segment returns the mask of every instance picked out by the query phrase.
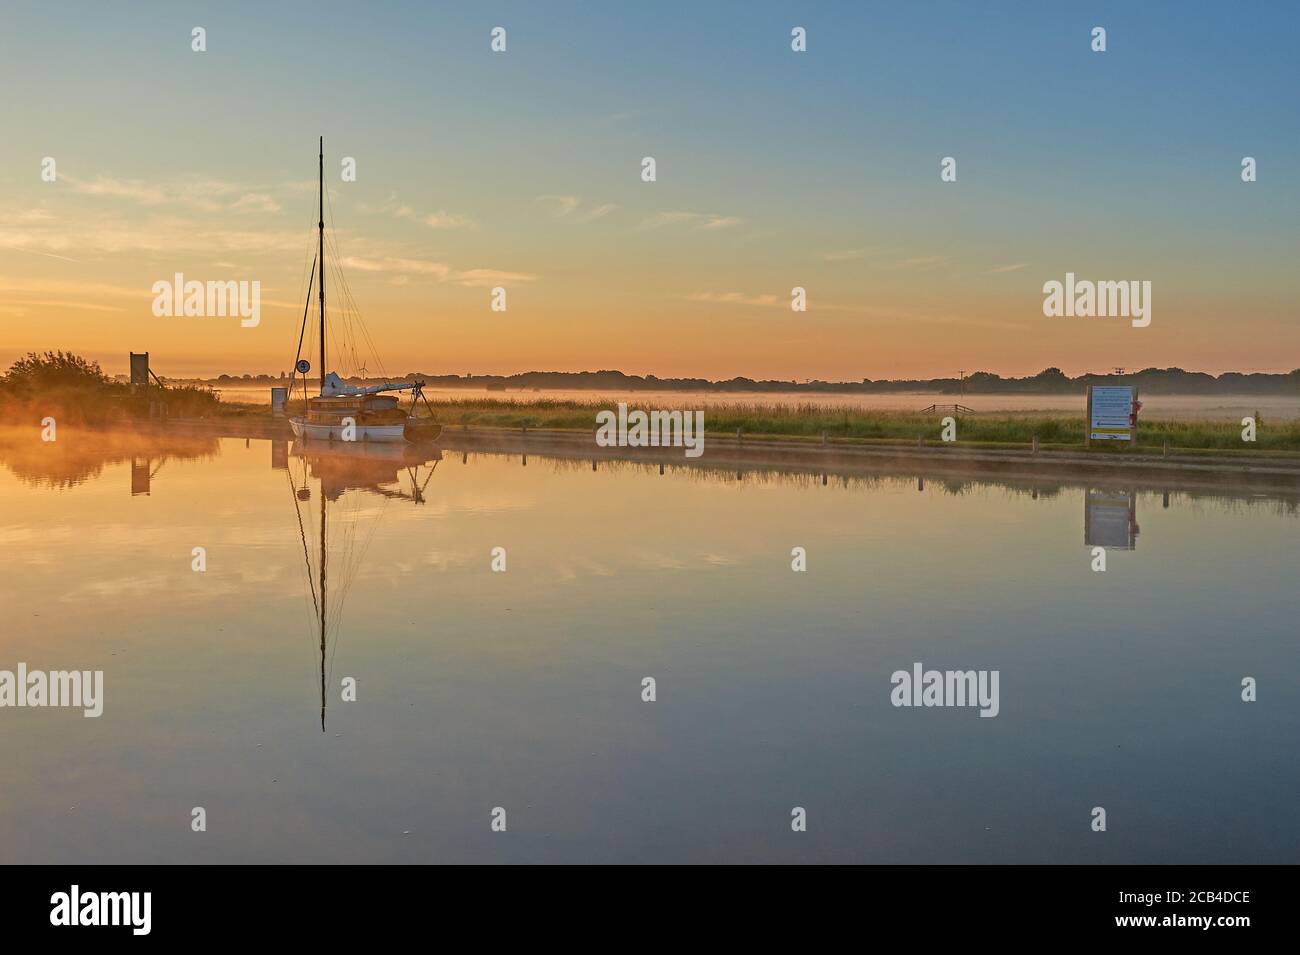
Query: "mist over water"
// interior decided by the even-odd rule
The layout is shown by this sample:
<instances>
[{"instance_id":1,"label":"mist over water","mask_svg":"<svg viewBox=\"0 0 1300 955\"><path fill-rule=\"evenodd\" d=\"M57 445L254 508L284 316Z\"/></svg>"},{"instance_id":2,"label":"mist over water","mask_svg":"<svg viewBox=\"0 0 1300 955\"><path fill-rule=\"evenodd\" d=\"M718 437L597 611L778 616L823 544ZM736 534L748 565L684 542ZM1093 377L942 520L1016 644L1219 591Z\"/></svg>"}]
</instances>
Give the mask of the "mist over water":
<instances>
[{"instance_id":1,"label":"mist over water","mask_svg":"<svg viewBox=\"0 0 1300 955\"><path fill-rule=\"evenodd\" d=\"M0 709L0 750L7 754L0 855L5 862L465 861L1283 862L1300 839L1294 742L1300 735L1294 572L1300 557L1300 499L1291 495L1139 486L1100 493L1078 482L720 469L673 460L669 466L444 450L318 451L262 440L127 438L79 445L0 447L0 574L6 585L0 668L104 670L104 715L45 709ZM1000 670L1000 713L990 720L964 708L894 708L889 675L918 661L936 669ZM327 590L324 654L319 616L322 513ZM1088 811L1101 804L1110 816L1104 839L1089 831ZM509 810L508 839L488 830L494 806ZM790 832L791 806L808 808L808 832ZM1258 678L1260 703L1240 702L1244 676ZM190 807L206 807L208 832L190 832ZM1108 547L1106 573L1089 569L1095 542ZM808 572L791 572L791 548L806 548ZM641 701L642 678L656 679L657 701ZM505 573L491 570L494 547L509 555ZM356 679L357 701L342 700L343 679ZM205 548L206 571L192 570L193 548Z\"/></svg>"},{"instance_id":2,"label":"mist over water","mask_svg":"<svg viewBox=\"0 0 1300 955\"><path fill-rule=\"evenodd\" d=\"M1027 414L1037 412L1076 412L1081 420L1085 414L1084 395L1024 394L944 394L933 392L906 392L883 394L839 394L759 392L677 391L673 390L607 391L553 389L515 389L500 391L472 388L425 388L425 393L432 402L483 400L522 402L553 401L599 402L612 408L620 401L665 408L707 408L718 405L805 406L915 412L934 404L960 403L982 413ZM1258 413L1270 420L1293 420L1300 417L1300 397L1281 395L1141 395L1145 418L1188 420L1222 420L1237 424L1243 416ZM223 386L217 389L223 401L270 405L270 384ZM294 390L295 401L301 402L301 387Z\"/></svg>"}]
</instances>

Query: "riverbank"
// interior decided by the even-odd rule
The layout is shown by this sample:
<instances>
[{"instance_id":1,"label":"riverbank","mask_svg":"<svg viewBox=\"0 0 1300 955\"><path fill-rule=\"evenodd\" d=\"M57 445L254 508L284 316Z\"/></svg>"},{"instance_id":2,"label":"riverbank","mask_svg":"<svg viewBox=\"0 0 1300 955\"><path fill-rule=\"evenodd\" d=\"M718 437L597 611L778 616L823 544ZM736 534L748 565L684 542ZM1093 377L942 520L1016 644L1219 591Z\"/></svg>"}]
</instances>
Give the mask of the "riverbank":
<instances>
[{"instance_id":1,"label":"riverbank","mask_svg":"<svg viewBox=\"0 0 1300 955\"><path fill-rule=\"evenodd\" d=\"M593 429L583 430L446 424L436 446L445 452L479 451L560 456L597 462L604 460L644 461L711 468L777 467L819 473L870 470L885 473L933 475L983 473L1005 476L1075 478L1102 485L1128 486L1136 482L1164 482L1180 486L1241 487L1300 492L1300 455L1253 452L1219 453L1179 450L1147 452L1048 447L980 445L961 441L946 443L932 437L906 442L884 440L820 439L707 433L702 458L686 459L681 448L609 448L596 445ZM142 434L275 439L292 438L287 420L263 415L137 423L135 430Z\"/></svg>"},{"instance_id":2,"label":"riverbank","mask_svg":"<svg viewBox=\"0 0 1300 955\"><path fill-rule=\"evenodd\" d=\"M650 392L613 389L596 391L538 389L497 390L425 387L425 395L436 405L466 407L485 400L506 408L548 404L588 407L596 403L608 408L623 400L633 406L704 410L708 418L714 408L729 406L794 409L815 408L833 411L847 408L867 413L915 413L933 404L961 403L983 417L1083 417L1086 401L1085 394L944 394L932 392L846 393L741 392L721 391ZM1300 394L1143 394L1144 418L1151 420L1190 421L1237 421L1248 415L1270 422L1300 419ZM246 404L269 408L270 387L243 385L217 388L223 403ZM301 390L296 390L294 401L301 405Z\"/></svg>"},{"instance_id":3,"label":"riverbank","mask_svg":"<svg viewBox=\"0 0 1300 955\"><path fill-rule=\"evenodd\" d=\"M959 413L939 404L930 412L889 410L800 404L717 403L704 406L706 432L712 437L740 434L749 439L813 440L818 442L911 444L940 440L945 416L954 416L957 443L964 447L1029 448L1036 442L1042 450L1085 450L1083 413ZM1121 448L1116 441L1088 449L1089 453L1171 452L1262 455L1274 453L1300 456L1300 417L1251 412L1255 422L1255 441L1243 441L1242 415L1217 415L1196 419L1169 419L1143 415L1136 448ZM431 403L437 420L447 427L492 428L591 432L598 412L615 407L607 400L540 399L527 401L504 399L435 400ZM222 402L218 414L240 418L268 417L268 407ZM642 399L628 403L631 409L651 410L692 405L649 402Z\"/></svg>"}]
</instances>

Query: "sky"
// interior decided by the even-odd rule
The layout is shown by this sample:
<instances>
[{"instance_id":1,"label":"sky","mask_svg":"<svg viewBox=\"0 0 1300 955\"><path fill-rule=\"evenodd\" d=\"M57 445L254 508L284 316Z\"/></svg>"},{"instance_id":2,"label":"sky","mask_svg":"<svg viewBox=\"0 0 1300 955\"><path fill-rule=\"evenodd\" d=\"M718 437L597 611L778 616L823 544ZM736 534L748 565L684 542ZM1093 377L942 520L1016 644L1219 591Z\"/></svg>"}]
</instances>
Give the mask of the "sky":
<instances>
[{"instance_id":1,"label":"sky","mask_svg":"<svg viewBox=\"0 0 1300 955\"><path fill-rule=\"evenodd\" d=\"M152 369L166 377L287 371L295 356L315 239L317 142L324 135L328 217L340 267L374 347L331 353L331 370L476 374L619 369L631 374L836 380L948 376L978 370L1021 376L1055 365L1071 375L1118 366L1285 372L1299 366L1300 218L1300 5L1285 3L776 3L356 2L59 4L6 0L0 58L0 367L29 350L69 349L125 373L129 351L150 351ZM1043 285L1070 272L1082 279L1151 281L1151 325L1140 329L1123 318L1045 317ZM154 316L152 286L179 273L189 280L260 282L261 322L245 328L236 317ZM956 159L957 181L940 181L942 158ZM1256 158L1257 182L1241 181L1244 156ZM792 28L807 30L807 52L791 50ZM790 309L792 288L806 288L807 311ZM1093 27L1106 28L1106 52L1091 50ZM656 181L641 180L644 156L656 158ZM356 159L356 182L342 181L343 157ZM493 287L506 289L506 311L491 310ZM506 29L506 52L489 47L496 26ZM206 30L206 52L191 49L193 28ZM56 180L42 179L46 157L55 159Z\"/></svg>"}]
</instances>

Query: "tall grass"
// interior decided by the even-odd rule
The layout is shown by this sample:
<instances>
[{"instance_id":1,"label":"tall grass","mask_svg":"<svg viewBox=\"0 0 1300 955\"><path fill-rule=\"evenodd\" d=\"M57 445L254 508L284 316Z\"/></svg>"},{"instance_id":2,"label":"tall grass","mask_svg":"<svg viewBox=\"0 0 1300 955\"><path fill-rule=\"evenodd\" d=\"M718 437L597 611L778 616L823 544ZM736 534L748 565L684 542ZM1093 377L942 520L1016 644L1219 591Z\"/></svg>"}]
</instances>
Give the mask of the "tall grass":
<instances>
[{"instance_id":1,"label":"tall grass","mask_svg":"<svg viewBox=\"0 0 1300 955\"><path fill-rule=\"evenodd\" d=\"M931 443L941 441L942 415L809 405L721 403L703 408L706 433L734 435L738 428L749 438L801 438L845 442L914 442L919 437ZM562 400L519 401L511 399L476 398L432 402L437 417L444 425L593 431L598 411L611 410L610 402ZM1139 425L1137 447L1145 451L1159 450L1166 444L1175 449L1300 452L1300 420L1270 422L1259 429L1255 443L1243 442L1240 420L1142 420ZM1082 415L1000 415L994 413L959 417L956 436L961 444L1029 446L1036 436L1043 447L1084 447L1085 425ZM1124 450L1128 442L1096 442L1093 450L1112 452ZM660 410L670 404L629 403L629 409Z\"/></svg>"}]
</instances>

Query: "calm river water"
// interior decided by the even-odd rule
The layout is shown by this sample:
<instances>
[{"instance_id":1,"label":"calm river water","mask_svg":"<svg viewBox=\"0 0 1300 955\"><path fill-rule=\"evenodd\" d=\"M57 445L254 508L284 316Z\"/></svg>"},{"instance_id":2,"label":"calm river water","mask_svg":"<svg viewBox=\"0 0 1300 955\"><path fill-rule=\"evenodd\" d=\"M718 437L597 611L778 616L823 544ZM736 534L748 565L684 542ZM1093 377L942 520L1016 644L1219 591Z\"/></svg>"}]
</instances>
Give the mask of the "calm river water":
<instances>
[{"instance_id":1,"label":"calm river water","mask_svg":"<svg viewBox=\"0 0 1300 955\"><path fill-rule=\"evenodd\" d=\"M1294 497L1153 487L1098 491L1083 484L829 475L666 467L481 453L342 454L258 440L94 438L60 434L57 444L10 444L0 455L0 670L103 670L103 715L88 719L76 708L0 707L0 862L842 861L873 862L1296 862L1300 843L1300 667L1297 637L1300 510ZM997 716L983 719L977 707L895 707L890 675L922 667L999 672ZM1242 702L1244 678L1257 680L1257 702ZM1106 547L1106 572L1094 571L1094 546ZM1106 810L1106 832L1092 831L1095 806ZM805 550L807 571L792 571L793 549Z\"/></svg>"}]
</instances>

